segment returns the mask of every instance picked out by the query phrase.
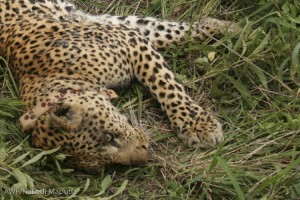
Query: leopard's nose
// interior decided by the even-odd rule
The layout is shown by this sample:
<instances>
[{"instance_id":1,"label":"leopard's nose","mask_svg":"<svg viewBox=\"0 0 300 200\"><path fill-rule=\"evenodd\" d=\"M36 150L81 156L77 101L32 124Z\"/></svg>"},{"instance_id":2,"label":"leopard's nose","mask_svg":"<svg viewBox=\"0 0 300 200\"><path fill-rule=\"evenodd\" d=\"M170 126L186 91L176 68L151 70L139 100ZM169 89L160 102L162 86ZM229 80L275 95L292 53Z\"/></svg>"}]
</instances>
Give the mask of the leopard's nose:
<instances>
[{"instance_id":1,"label":"leopard's nose","mask_svg":"<svg viewBox=\"0 0 300 200\"><path fill-rule=\"evenodd\" d=\"M148 161L148 146L144 145L142 145L138 147L138 151L135 151L133 156L132 156L130 160L130 164L134 164L141 165L146 164Z\"/></svg>"},{"instance_id":2,"label":"leopard's nose","mask_svg":"<svg viewBox=\"0 0 300 200\"><path fill-rule=\"evenodd\" d=\"M142 148L147 151L148 149L148 145L141 145L141 149Z\"/></svg>"},{"instance_id":3,"label":"leopard's nose","mask_svg":"<svg viewBox=\"0 0 300 200\"><path fill-rule=\"evenodd\" d=\"M147 153L148 149L148 144L143 144L136 146L136 149L139 151L146 151Z\"/></svg>"}]
</instances>

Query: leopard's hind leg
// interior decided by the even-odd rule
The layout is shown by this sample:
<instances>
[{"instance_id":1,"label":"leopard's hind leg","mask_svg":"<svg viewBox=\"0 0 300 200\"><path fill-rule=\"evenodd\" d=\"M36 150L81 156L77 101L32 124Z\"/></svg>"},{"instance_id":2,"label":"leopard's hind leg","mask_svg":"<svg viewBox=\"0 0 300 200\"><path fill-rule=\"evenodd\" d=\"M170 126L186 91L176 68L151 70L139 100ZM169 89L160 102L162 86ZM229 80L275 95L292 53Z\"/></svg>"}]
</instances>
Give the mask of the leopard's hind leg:
<instances>
[{"instance_id":1,"label":"leopard's hind leg","mask_svg":"<svg viewBox=\"0 0 300 200\"><path fill-rule=\"evenodd\" d=\"M204 17L192 23L184 22L179 22L164 20L157 19L152 17L132 16L114 16L105 14L103 15L90 15L79 10L74 9L69 16L73 19L85 22L93 22L102 24L115 25L123 25L129 28L138 30L139 32L153 44L155 48L159 49L168 47L172 44L177 44L184 41L187 38L189 38L202 41L213 35L215 36L229 34L234 35L240 31L239 27L236 23L229 21L223 20L219 20L214 18L208 17Z\"/></svg>"}]
</instances>

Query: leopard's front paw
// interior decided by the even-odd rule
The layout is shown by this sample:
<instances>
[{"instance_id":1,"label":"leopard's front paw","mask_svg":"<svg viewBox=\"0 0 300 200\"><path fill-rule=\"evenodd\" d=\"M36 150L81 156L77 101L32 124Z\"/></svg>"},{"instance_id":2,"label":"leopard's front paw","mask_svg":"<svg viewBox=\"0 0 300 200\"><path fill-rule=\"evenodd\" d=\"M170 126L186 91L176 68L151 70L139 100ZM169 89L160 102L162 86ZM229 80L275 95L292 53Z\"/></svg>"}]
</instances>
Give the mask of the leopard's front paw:
<instances>
[{"instance_id":1,"label":"leopard's front paw","mask_svg":"<svg viewBox=\"0 0 300 200\"><path fill-rule=\"evenodd\" d=\"M223 138L223 134L221 125L212 115L205 111L200 107L197 107L200 109L197 111L190 111L190 115L189 116L184 118L184 123L183 123L181 128L178 129L180 129L179 136L183 141L186 144L191 147L197 148L198 147L204 148L211 147L215 146L221 142Z\"/></svg>"}]
</instances>

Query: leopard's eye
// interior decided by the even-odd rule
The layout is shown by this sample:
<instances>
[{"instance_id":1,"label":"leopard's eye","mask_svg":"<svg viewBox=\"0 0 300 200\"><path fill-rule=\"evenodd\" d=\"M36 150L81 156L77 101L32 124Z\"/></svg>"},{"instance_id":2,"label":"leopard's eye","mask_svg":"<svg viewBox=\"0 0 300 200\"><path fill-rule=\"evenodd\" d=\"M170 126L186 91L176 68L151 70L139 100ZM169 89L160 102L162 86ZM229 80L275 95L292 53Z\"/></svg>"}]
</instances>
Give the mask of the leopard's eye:
<instances>
[{"instance_id":1,"label":"leopard's eye","mask_svg":"<svg viewBox=\"0 0 300 200\"><path fill-rule=\"evenodd\" d=\"M107 140L105 141L107 141L109 145L111 145L115 147L120 147L118 140L117 140L113 134L109 133L105 133L105 136Z\"/></svg>"},{"instance_id":2,"label":"leopard's eye","mask_svg":"<svg viewBox=\"0 0 300 200\"><path fill-rule=\"evenodd\" d=\"M105 133L105 136L108 142L110 142L114 140L114 136L113 135L109 133Z\"/></svg>"}]
</instances>

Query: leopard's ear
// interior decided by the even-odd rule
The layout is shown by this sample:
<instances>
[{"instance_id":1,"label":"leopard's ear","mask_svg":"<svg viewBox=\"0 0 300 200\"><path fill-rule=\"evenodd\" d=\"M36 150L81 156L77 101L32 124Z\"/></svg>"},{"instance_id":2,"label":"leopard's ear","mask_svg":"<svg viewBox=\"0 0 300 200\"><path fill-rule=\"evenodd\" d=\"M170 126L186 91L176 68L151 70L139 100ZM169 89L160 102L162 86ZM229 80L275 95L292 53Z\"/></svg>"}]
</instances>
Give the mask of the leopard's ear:
<instances>
[{"instance_id":1,"label":"leopard's ear","mask_svg":"<svg viewBox=\"0 0 300 200\"><path fill-rule=\"evenodd\" d=\"M54 106L49 112L49 117L48 119L52 127L61 129L67 131L71 131L76 130L81 127L82 122L83 118L83 108L81 105L66 103L59 103Z\"/></svg>"},{"instance_id":2,"label":"leopard's ear","mask_svg":"<svg viewBox=\"0 0 300 200\"><path fill-rule=\"evenodd\" d=\"M101 92L99 93L103 95L109 99L113 99L118 98L118 96L116 92L114 90L110 89L101 89L100 91Z\"/></svg>"},{"instance_id":3,"label":"leopard's ear","mask_svg":"<svg viewBox=\"0 0 300 200\"><path fill-rule=\"evenodd\" d=\"M21 128L23 131L27 131L35 127L37 120L40 117L50 109L54 106L50 103L43 102L43 103L37 105L28 111L19 118L19 123L20 121Z\"/></svg>"}]
</instances>

